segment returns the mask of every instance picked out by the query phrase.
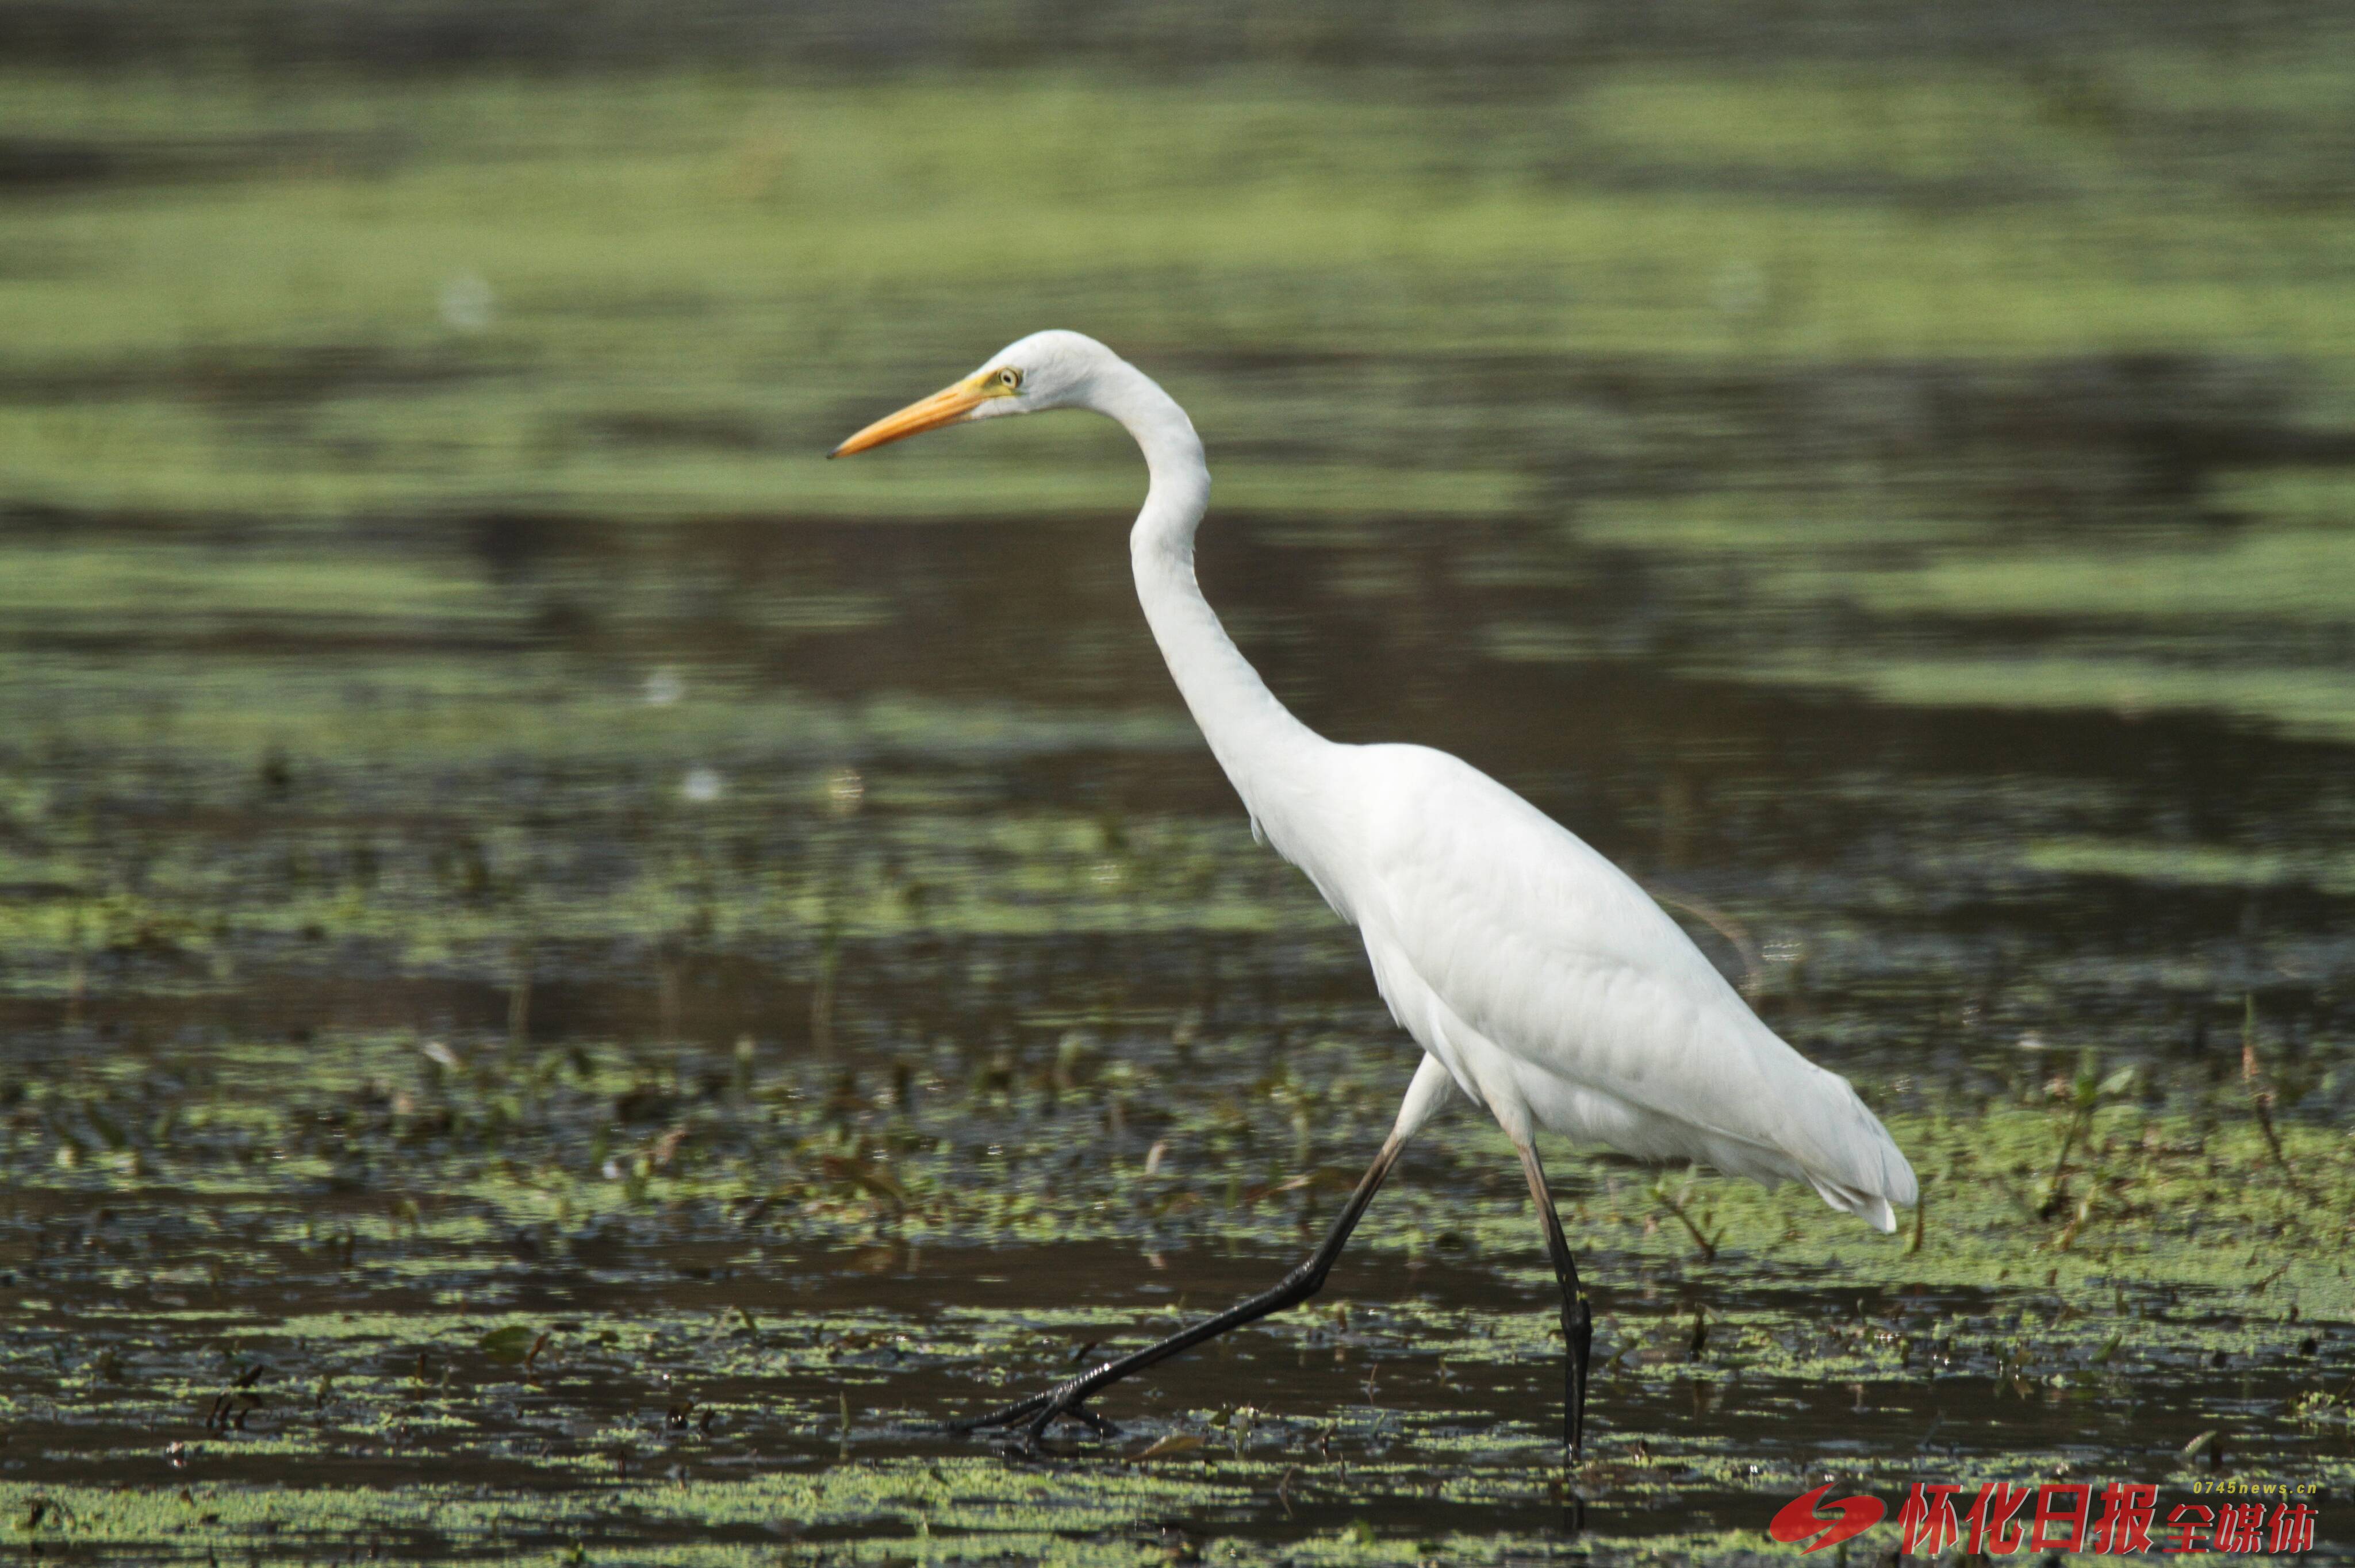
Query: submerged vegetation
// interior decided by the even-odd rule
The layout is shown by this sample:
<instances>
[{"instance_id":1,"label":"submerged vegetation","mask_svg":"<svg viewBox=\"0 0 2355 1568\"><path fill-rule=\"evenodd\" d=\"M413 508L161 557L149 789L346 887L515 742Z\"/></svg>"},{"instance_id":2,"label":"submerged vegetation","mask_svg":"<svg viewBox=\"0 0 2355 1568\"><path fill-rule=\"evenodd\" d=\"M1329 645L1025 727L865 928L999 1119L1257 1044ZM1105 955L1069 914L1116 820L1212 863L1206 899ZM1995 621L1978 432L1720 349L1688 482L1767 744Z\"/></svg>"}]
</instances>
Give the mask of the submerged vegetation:
<instances>
[{"instance_id":1,"label":"submerged vegetation","mask_svg":"<svg viewBox=\"0 0 2355 1568\"><path fill-rule=\"evenodd\" d=\"M2345 1264L2355 1160L2335 1129L2259 1118L2251 1086L2161 1086L2138 1070L1889 1090L1892 1128L1924 1175L1929 1204L1910 1240L1838 1226L1809 1196L1600 1162L1562 1183L1598 1296L1601 1441L1567 1477L1552 1446L1559 1383L1543 1260L1493 1131L1460 1117L1413 1160L1324 1299L1107 1402L1125 1436L1040 1467L1007 1464L940 1433L939 1422L1273 1276L1350 1183L1344 1160L1378 1134L1394 1077L1355 1040L1298 1036L1287 1065L1250 1077L1257 1043L1206 1032L1180 1043L1129 1029L1026 1052L913 1047L820 1060L763 1048L512 1043L336 1031L303 1042L96 1053L10 1086L8 1337L0 1362L14 1450L53 1473L9 1490L69 1541L316 1553L368 1542L545 1549L595 1540L621 1559L725 1560L751 1543L858 1540L905 1552L1059 1554L1159 1531L1252 1560L1315 1546L1367 1562L1529 1550L1559 1533L1567 1485L1597 1539L1691 1550L1827 1476L1887 1493L1932 1465L1942 1478L2207 1474L2228 1453L2234 1473L2348 1485L2345 1389L2355 1303ZM2179 1452L2210 1433L2207 1468Z\"/></svg>"},{"instance_id":2,"label":"submerged vegetation","mask_svg":"<svg viewBox=\"0 0 2355 1568\"><path fill-rule=\"evenodd\" d=\"M2009 64L1860 42L1764 58L1600 54L1456 90L1392 65L1134 74L1070 62L818 81L738 69L420 77L10 65L0 81L0 1529L66 1561L1418 1562L1747 1558L1776 1507L1826 1479L1893 1500L1913 1479L2293 1482L2323 1488L2323 1543L2345 1549L2350 1471L2355 746L2355 329L2345 35L2189 40ZM1201 570L1270 681L1325 730L1444 745L1520 788L1654 887L1795 1044L1858 1080L1925 1179L1917 1227L1878 1238L1804 1195L1600 1157L1552 1160L1599 1317L1593 1453L1563 1469L1551 1276L1498 1136L1459 1112L1420 1140L1320 1299L1110 1397L1124 1435L1018 1464L937 1425L1267 1283L1307 1245L1388 1124L1410 1063L1343 928L1252 838L1136 624L1119 533L1140 482L1116 431L1039 420L828 467L841 434L1042 324L1084 327L1151 366L1196 412L1220 478Z\"/></svg>"}]
</instances>

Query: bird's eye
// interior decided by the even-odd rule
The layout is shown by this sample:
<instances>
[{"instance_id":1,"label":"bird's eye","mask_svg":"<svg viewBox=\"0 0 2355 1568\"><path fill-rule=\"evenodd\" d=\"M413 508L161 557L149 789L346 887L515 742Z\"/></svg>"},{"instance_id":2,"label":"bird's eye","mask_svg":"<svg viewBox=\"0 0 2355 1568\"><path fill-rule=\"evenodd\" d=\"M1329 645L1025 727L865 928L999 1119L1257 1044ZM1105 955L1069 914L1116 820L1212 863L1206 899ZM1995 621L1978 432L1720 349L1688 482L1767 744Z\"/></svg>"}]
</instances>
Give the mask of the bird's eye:
<instances>
[{"instance_id":1,"label":"bird's eye","mask_svg":"<svg viewBox=\"0 0 2355 1568\"><path fill-rule=\"evenodd\" d=\"M1008 391L1018 390L1021 384L1022 375L1020 370L1010 366L1003 368L998 374L997 380Z\"/></svg>"}]
</instances>

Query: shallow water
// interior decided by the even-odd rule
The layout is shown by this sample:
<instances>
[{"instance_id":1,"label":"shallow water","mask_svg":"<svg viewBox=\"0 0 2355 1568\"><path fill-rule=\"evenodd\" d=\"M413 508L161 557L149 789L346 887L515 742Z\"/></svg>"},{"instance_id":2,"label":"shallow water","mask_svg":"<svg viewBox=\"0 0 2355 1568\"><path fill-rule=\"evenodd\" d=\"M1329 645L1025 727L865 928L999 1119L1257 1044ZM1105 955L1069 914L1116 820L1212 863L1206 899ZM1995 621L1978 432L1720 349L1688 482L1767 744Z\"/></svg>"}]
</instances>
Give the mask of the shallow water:
<instances>
[{"instance_id":1,"label":"shallow water","mask_svg":"<svg viewBox=\"0 0 2355 1568\"><path fill-rule=\"evenodd\" d=\"M1213 114L1075 78L896 82L863 94L667 80L601 96L559 81L281 97L181 88L186 157L238 157L198 200L159 169L151 100L48 77L10 82L51 138L119 152L0 196L30 249L75 261L11 291L0 681L0 1482L16 1534L90 1560L479 1555L659 1560L1396 1561L1757 1552L1775 1508L1825 1479L1895 1502L1913 1479L2310 1484L2332 1551L2350 1535L2350 1067L2355 477L2343 279L2312 267L2307 327L2280 324L2275 256L2327 254L2344 216L2246 185L2262 138L2199 139L2179 69L2122 52L2094 131L1996 71L1924 67L1764 145L1785 100L1715 65L1633 65L1532 102L1537 132L1498 141L1443 102L1216 79ZM1879 1239L1798 1195L1550 1150L1600 1323L1591 1456L1563 1470L1551 1281L1500 1138L1460 1110L1424 1138L1317 1303L1105 1397L1125 1436L1020 1462L936 1425L1272 1281L1316 1234L1383 1130L1411 1065L1345 928L1262 850L1176 701L1132 602L1121 533L1141 482L1115 434L1068 421L964 432L828 469L826 444L1045 318L1100 329L1195 407L1222 484L1201 548L1205 588L1276 690L1328 735L1444 746L1516 786L1652 886L1781 1031L1866 1092L1926 1179L1922 1231ZM1098 214L1047 150L976 149L974 178L1060 236L1037 276L928 276L904 251L981 228L925 146L986 101L1132 171L1131 207ZM2243 96L2318 160L2348 123L2294 58L2239 56ZM1447 236L1366 237L1423 183L1470 168L1492 185ZM2143 253L2136 180L2264 249ZM1212 255L1186 274L1140 268L1133 226L1157 194ZM1224 137L1302 148L1239 205ZM849 155L932 193L921 221L838 175ZM2066 154L2079 185L2025 182L2002 147ZM644 234L612 235L584 192L653 205ZM1996 207L2070 238L2044 255ZM1875 139L1893 103L1921 139Z\"/></svg>"}]
</instances>

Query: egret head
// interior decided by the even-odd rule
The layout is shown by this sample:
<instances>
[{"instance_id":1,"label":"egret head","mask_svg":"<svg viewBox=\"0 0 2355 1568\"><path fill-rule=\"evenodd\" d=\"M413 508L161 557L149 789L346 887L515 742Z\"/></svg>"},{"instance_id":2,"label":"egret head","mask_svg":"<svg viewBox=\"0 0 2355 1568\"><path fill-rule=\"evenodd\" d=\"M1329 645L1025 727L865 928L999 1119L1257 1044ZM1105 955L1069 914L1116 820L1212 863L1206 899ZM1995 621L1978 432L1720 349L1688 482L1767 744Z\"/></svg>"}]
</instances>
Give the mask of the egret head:
<instances>
[{"instance_id":1,"label":"egret head","mask_svg":"<svg viewBox=\"0 0 2355 1568\"><path fill-rule=\"evenodd\" d=\"M858 431L831 451L829 457L847 456L930 429L974 420L1073 406L1083 402L1099 369L1118 360L1110 351L1092 338L1071 331L1048 330L1022 338L993 355L972 375Z\"/></svg>"}]
</instances>

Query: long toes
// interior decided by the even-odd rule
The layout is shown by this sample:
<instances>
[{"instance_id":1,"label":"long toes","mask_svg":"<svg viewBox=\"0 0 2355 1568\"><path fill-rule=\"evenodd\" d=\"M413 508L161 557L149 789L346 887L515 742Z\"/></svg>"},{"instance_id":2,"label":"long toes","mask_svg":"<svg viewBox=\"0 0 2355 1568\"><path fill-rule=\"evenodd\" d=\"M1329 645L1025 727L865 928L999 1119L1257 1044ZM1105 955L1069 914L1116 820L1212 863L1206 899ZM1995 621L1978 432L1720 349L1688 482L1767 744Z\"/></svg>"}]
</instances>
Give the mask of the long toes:
<instances>
[{"instance_id":1,"label":"long toes","mask_svg":"<svg viewBox=\"0 0 2355 1568\"><path fill-rule=\"evenodd\" d=\"M947 1430L959 1435L971 1435L982 1431L994 1429L1007 1425L1005 1412L993 1412L983 1415L952 1420L944 1424Z\"/></svg>"},{"instance_id":2,"label":"long toes","mask_svg":"<svg viewBox=\"0 0 2355 1568\"><path fill-rule=\"evenodd\" d=\"M1076 1405L1063 1413L1064 1416L1087 1427L1097 1436L1109 1439L1120 1436L1123 1431L1116 1424L1082 1405Z\"/></svg>"},{"instance_id":3,"label":"long toes","mask_svg":"<svg viewBox=\"0 0 2355 1568\"><path fill-rule=\"evenodd\" d=\"M1084 1425L1092 1424L1091 1415L1079 1410L1077 1400L1069 1404L1050 1399L1044 1409L1040 1411L1023 1428L1029 1442L1036 1446L1059 1420L1070 1419Z\"/></svg>"},{"instance_id":4,"label":"long toes","mask_svg":"<svg viewBox=\"0 0 2355 1568\"><path fill-rule=\"evenodd\" d=\"M979 1415L953 1420L945 1424L949 1431L965 1435L982 1431L1009 1427L1027 1419L1050 1404L1050 1396L1043 1395L990 1411Z\"/></svg>"}]
</instances>

